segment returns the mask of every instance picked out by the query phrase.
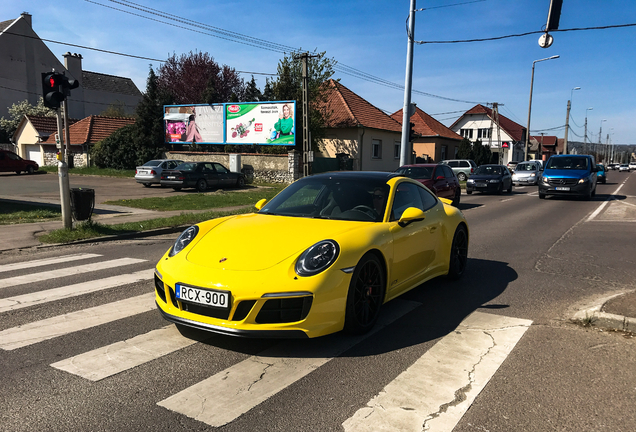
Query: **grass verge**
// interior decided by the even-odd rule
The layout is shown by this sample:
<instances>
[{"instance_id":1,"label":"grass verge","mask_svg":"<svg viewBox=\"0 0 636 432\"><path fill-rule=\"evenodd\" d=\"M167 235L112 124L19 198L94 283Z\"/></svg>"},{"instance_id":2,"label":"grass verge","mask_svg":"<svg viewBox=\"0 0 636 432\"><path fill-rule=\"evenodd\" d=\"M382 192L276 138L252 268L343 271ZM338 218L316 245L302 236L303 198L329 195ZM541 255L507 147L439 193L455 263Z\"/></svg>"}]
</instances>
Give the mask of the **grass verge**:
<instances>
[{"instance_id":1,"label":"grass verge","mask_svg":"<svg viewBox=\"0 0 636 432\"><path fill-rule=\"evenodd\" d=\"M91 167L80 167L76 168L69 168L69 174L84 175L106 176L109 177L134 178L135 174L135 170L122 170L105 168ZM39 168L39 171L43 171L49 173L57 173L58 169L57 164L53 166L43 166Z\"/></svg>"},{"instance_id":2,"label":"grass verge","mask_svg":"<svg viewBox=\"0 0 636 432\"><path fill-rule=\"evenodd\" d=\"M5 225L27 223L33 223L57 220L61 220L61 210L53 206L44 206L32 204L26 204L1 201L2 205L0 207L0 225Z\"/></svg>"},{"instance_id":3,"label":"grass verge","mask_svg":"<svg viewBox=\"0 0 636 432\"><path fill-rule=\"evenodd\" d=\"M230 215L250 213L255 210L252 208L245 208L230 212L220 212L186 213L176 216L152 219L144 221L109 225L99 223L91 220L80 223L73 229L61 229L52 231L39 237L39 240L43 243L67 243L75 241L112 235L118 235L164 228L184 226L191 225L211 219Z\"/></svg>"}]
</instances>

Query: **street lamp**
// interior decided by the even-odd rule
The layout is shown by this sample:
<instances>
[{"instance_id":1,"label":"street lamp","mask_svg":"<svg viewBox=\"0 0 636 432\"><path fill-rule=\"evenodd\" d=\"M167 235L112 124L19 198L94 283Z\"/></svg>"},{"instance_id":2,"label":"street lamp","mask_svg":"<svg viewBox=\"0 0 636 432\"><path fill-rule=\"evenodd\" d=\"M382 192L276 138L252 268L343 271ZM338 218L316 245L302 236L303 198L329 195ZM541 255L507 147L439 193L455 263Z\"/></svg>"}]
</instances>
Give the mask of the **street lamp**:
<instances>
[{"instance_id":1,"label":"street lamp","mask_svg":"<svg viewBox=\"0 0 636 432\"><path fill-rule=\"evenodd\" d=\"M604 119L602 119L600 123L599 136L599 144L601 144L602 134L602 123L608 120Z\"/></svg>"},{"instance_id":2,"label":"street lamp","mask_svg":"<svg viewBox=\"0 0 636 432\"><path fill-rule=\"evenodd\" d=\"M584 136L584 146L583 150L584 154L588 154L587 149L587 111L592 110L593 110L593 107L590 107L586 109L585 119Z\"/></svg>"},{"instance_id":3,"label":"street lamp","mask_svg":"<svg viewBox=\"0 0 636 432\"><path fill-rule=\"evenodd\" d=\"M582 88L578 87L576 87L571 90L571 97L569 101L568 99L566 114L565 130L564 137L564 145L563 152L564 154L568 154L567 145L568 147L568 141L569 121L571 105L571 102L574 90L579 90Z\"/></svg>"},{"instance_id":4,"label":"street lamp","mask_svg":"<svg viewBox=\"0 0 636 432\"><path fill-rule=\"evenodd\" d=\"M550 57L533 61L532 66L531 82L530 91L529 104L527 126L526 137L526 141L524 151L524 160L527 160L527 155L530 138L530 127L531 111L532 101L533 87L534 75L535 63L548 60L555 59L559 58L559 55L555 55Z\"/></svg>"}]
</instances>

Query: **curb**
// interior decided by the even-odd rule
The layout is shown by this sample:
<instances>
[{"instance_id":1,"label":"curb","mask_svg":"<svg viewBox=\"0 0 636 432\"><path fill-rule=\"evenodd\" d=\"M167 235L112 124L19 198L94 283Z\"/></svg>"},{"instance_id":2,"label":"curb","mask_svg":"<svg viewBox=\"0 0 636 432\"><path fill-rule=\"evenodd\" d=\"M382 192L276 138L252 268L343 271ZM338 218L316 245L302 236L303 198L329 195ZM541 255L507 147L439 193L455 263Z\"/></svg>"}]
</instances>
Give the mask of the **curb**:
<instances>
[{"instance_id":1,"label":"curb","mask_svg":"<svg viewBox=\"0 0 636 432\"><path fill-rule=\"evenodd\" d=\"M581 310L573 315L572 320L578 323L609 330L614 330L633 333L636 333L636 318L632 318L619 315L602 312L601 310L603 306L609 299L605 299L601 304L587 309ZM616 297L616 295L611 297L611 298Z\"/></svg>"}]
</instances>

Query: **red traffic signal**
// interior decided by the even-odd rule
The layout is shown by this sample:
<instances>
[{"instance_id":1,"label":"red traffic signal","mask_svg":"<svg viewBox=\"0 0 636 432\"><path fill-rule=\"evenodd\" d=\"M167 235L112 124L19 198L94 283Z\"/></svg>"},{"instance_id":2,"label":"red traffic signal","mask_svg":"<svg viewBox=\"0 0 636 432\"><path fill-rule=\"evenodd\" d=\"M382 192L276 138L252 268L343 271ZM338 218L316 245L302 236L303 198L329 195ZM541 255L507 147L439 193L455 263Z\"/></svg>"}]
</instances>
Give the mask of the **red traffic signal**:
<instances>
[{"instance_id":1,"label":"red traffic signal","mask_svg":"<svg viewBox=\"0 0 636 432\"><path fill-rule=\"evenodd\" d=\"M54 72L42 73L42 87L43 91L42 94L45 106L49 108L56 109L60 107L61 102L65 99L63 85L62 87L64 77L62 74Z\"/></svg>"}]
</instances>

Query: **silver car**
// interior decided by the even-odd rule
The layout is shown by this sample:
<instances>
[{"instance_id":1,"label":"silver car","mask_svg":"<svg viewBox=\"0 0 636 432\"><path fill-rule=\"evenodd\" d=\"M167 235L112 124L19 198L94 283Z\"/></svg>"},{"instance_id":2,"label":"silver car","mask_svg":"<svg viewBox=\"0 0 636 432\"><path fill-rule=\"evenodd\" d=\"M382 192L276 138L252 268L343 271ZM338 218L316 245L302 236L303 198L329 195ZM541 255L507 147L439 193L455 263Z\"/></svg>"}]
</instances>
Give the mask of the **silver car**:
<instances>
[{"instance_id":1,"label":"silver car","mask_svg":"<svg viewBox=\"0 0 636 432\"><path fill-rule=\"evenodd\" d=\"M512 176L512 180L515 185L536 185L539 176L541 172L541 165L536 162L530 161L528 162L522 162L518 163Z\"/></svg>"},{"instance_id":2,"label":"silver car","mask_svg":"<svg viewBox=\"0 0 636 432\"><path fill-rule=\"evenodd\" d=\"M179 160L167 159L157 159L155 160L151 160L136 168L135 180L139 183L143 184L145 187L149 187L153 184L160 184L162 170L173 169L184 161Z\"/></svg>"}]
</instances>

